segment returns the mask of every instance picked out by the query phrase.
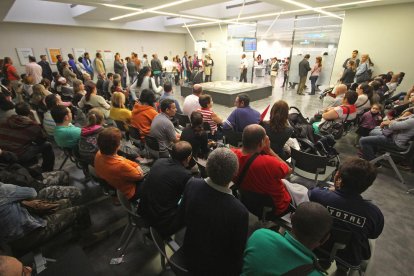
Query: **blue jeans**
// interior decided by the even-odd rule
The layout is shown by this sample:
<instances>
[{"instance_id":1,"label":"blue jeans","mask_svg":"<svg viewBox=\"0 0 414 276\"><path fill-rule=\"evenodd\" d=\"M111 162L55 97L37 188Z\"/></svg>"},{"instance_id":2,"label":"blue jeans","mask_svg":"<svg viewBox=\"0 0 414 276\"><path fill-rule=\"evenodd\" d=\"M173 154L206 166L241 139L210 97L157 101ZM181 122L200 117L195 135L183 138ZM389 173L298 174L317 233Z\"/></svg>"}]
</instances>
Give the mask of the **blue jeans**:
<instances>
[{"instance_id":1,"label":"blue jeans","mask_svg":"<svg viewBox=\"0 0 414 276\"><path fill-rule=\"evenodd\" d=\"M310 76L311 86L311 93L309 94L313 95L315 94L316 88L316 82L318 78L318 76Z\"/></svg>"},{"instance_id":2,"label":"blue jeans","mask_svg":"<svg viewBox=\"0 0 414 276\"><path fill-rule=\"evenodd\" d=\"M375 154L378 147L388 146L392 146L398 148L395 144L392 138L385 136L381 134L379 135L363 137L360 139L359 144L360 144L363 156L364 159L369 161L375 158L376 156Z\"/></svg>"}]
</instances>

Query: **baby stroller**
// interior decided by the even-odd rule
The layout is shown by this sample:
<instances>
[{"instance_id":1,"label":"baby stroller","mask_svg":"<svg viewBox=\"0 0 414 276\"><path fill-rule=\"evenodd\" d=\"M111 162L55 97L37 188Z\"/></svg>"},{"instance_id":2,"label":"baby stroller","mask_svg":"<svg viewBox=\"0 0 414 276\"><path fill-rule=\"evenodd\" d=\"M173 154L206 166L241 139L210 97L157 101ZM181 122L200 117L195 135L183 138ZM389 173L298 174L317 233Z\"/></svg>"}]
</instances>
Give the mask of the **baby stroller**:
<instances>
[{"instance_id":1,"label":"baby stroller","mask_svg":"<svg viewBox=\"0 0 414 276\"><path fill-rule=\"evenodd\" d=\"M291 126L294 130L293 138L296 138L300 146L302 152L322 156L327 156L330 161L330 165L339 168L340 163L339 154L333 146L337 143L332 135L328 135L324 136L314 133L312 127L307 117L306 119L297 107L293 106L289 109L294 111L288 114L288 120Z\"/></svg>"},{"instance_id":2,"label":"baby stroller","mask_svg":"<svg viewBox=\"0 0 414 276\"><path fill-rule=\"evenodd\" d=\"M314 143L319 137L315 136L312 126L309 121L309 119L304 117L303 115L297 107L291 106L289 110L294 112L290 112L288 116L288 120L294 131L293 138L307 139L308 140L312 143Z\"/></svg>"}]
</instances>

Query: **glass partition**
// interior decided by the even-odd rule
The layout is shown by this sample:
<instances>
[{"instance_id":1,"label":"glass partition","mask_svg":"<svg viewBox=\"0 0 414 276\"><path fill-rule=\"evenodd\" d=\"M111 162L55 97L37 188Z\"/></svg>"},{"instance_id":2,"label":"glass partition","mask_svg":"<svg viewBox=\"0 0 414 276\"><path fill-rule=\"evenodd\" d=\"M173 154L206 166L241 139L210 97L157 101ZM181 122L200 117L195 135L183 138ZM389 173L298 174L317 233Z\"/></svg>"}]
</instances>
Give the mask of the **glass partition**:
<instances>
[{"instance_id":1,"label":"glass partition","mask_svg":"<svg viewBox=\"0 0 414 276\"><path fill-rule=\"evenodd\" d=\"M308 15L304 16L297 16L295 19L291 57L291 62L289 74L289 82L294 83L299 83L298 66L299 62L303 59L304 55L308 54L311 56L309 60L311 68L313 68L317 56L322 56L322 70L317 82L318 89L325 89L331 85L330 81L341 31L342 24L342 20L338 18L328 16L312 15ZM310 87L310 82L308 79L306 86ZM333 84L336 83L337 78L333 78Z\"/></svg>"}]
</instances>

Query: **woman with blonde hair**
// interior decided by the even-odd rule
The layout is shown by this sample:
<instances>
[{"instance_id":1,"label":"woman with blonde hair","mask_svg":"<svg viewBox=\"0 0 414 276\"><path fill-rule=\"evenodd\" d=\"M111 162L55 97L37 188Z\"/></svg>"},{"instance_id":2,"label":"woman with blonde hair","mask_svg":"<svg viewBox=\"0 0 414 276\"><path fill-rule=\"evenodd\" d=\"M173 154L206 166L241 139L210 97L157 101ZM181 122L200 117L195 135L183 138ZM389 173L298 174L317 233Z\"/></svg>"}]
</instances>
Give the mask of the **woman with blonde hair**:
<instances>
[{"instance_id":1,"label":"woman with blonde hair","mask_svg":"<svg viewBox=\"0 0 414 276\"><path fill-rule=\"evenodd\" d=\"M45 110L46 110L46 106L44 100L47 95L51 94L51 92L47 90L46 89L42 84L34 84L32 88L33 92L30 98L30 104L35 106L38 108L42 108Z\"/></svg>"},{"instance_id":2,"label":"woman with blonde hair","mask_svg":"<svg viewBox=\"0 0 414 276\"><path fill-rule=\"evenodd\" d=\"M121 92L115 92L112 94L111 101L111 107L109 117L110 118L115 121L119 121L123 122L125 127L127 128L127 126L130 122L131 118L131 111L126 108L125 105L125 95Z\"/></svg>"},{"instance_id":3,"label":"woman with blonde hair","mask_svg":"<svg viewBox=\"0 0 414 276\"><path fill-rule=\"evenodd\" d=\"M83 98L82 97L86 95L85 87L82 81L78 79L77 79L73 81L73 93L74 95L72 101L73 105L78 105L79 101Z\"/></svg>"},{"instance_id":4,"label":"woman with blonde hair","mask_svg":"<svg viewBox=\"0 0 414 276\"><path fill-rule=\"evenodd\" d=\"M316 61L314 66L312 70L311 71L310 79L311 83L311 91L310 95L314 95L316 91L316 82L321 72L322 68L322 58L323 57L319 56L317 58L316 56Z\"/></svg>"},{"instance_id":5,"label":"woman with blonde hair","mask_svg":"<svg viewBox=\"0 0 414 276\"><path fill-rule=\"evenodd\" d=\"M292 136L293 132L293 128L289 125L288 121L289 107L287 103L282 100L278 100L280 101L275 102L271 109L270 113L270 117L269 121L262 122L262 125L266 131L266 133L270 140L270 145L272 150L279 155L282 159L286 160L286 155L283 150L283 148L287 140Z\"/></svg>"}]
</instances>

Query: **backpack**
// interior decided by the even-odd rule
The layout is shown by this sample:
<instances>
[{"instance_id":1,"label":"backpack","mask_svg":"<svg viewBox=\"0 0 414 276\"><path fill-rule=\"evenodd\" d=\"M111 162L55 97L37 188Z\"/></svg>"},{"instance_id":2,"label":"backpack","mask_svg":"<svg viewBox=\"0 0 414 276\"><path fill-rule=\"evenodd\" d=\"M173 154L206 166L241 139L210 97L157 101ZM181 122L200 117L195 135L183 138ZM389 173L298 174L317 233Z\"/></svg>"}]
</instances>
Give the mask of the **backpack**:
<instances>
[{"instance_id":1,"label":"backpack","mask_svg":"<svg viewBox=\"0 0 414 276\"><path fill-rule=\"evenodd\" d=\"M81 136L80 140L79 141L79 153L81 160L92 166L94 165L94 160L96 153L99 149L97 143L97 139L98 135L103 129L104 128L100 128L92 134L87 136Z\"/></svg>"},{"instance_id":2,"label":"backpack","mask_svg":"<svg viewBox=\"0 0 414 276\"><path fill-rule=\"evenodd\" d=\"M341 138L343 134L345 129L344 124L347 120L349 116L350 112L350 110L348 106L344 106L347 110L347 114L345 119L340 122L333 120L326 121L318 125L320 134L324 135L328 135L331 134L336 140Z\"/></svg>"}]
</instances>

